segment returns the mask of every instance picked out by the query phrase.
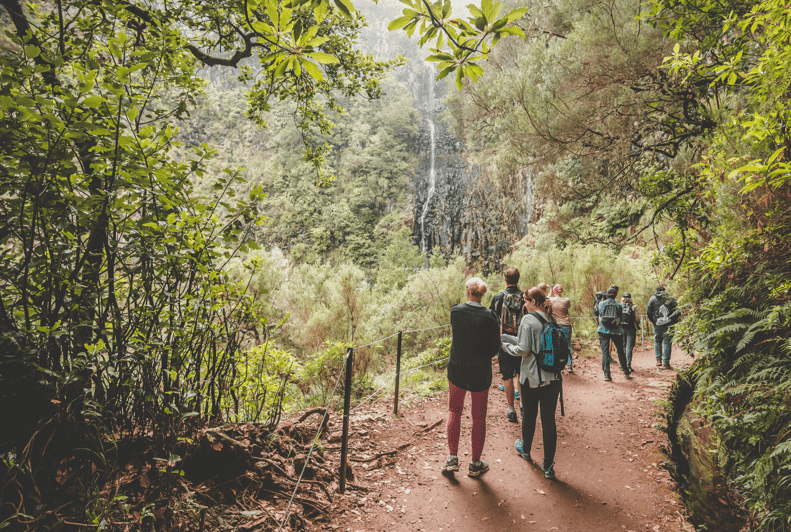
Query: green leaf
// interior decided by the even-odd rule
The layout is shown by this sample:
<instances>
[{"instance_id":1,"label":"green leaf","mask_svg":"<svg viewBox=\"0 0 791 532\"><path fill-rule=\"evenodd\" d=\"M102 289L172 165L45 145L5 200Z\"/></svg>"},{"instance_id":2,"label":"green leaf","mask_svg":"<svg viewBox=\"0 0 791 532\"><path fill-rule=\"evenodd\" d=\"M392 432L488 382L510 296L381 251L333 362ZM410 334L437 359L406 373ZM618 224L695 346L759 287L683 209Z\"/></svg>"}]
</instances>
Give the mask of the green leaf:
<instances>
[{"instance_id":1,"label":"green leaf","mask_svg":"<svg viewBox=\"0 0 791 532\"><path fill-rule=\"evenodd\" d=\"M353 5L349 0L334 0L335 4L342 13L348 18L352 18L352 13L357 12Z\"/></svg>"},{"instance_id":2,"label":"green leaf","mask_svg":"<svg viewBox=\"0 0 791 532\"><path fill-rule=\"evenodd\" d=\"M84 105L90 108L96 108L106 101L105 97L99 96L91 96L81 101Z\"/></svg>"},{"instance_id":3,"label":"green leaf","mask_svg":"<svg viewBox=\"0 0 791 532\"><path fill-rule=\"evenodd\" d=\"M37 47L33 45L26 45L24 48L25 52L25 56L29 59L32 59L36 57L40 54L40 49Z\"/></svg>"},{"instance_id":4,"label":"green leaf","mask_svg":"<svg viewBox=\"0 0 791 532\"><path fill-rule=\"evenodd\" d=\"M307 56L313 59L322 64L338 64L339 62L338 58L333 55L322 52L312 52L307 54Z\"/></svg>"},{"instance_id":5,"label":"green leaf","mask_svg":"<svg viewBox=\"0 0 791 532\"><path fill-rule=\"evenodd\" d=\"M314 79L318 81L323 81L324 79L323 75L320 69L313 63L306 58L300 57L299 59L300 63L307 73Z\"/></svg>"},{"instance_id":6,"label":"green leaf","mask_svg":"<svg viewBox=\"0 0 791 532\"><path fill-rule=\"evenodd\" d=\"M412 21L416 17L408 16L403 16L391 22L388 26L388 30L392 31L397 30L402 28Z\"/></svg>"},{"instance_id":7,"label":"green leaf","mask_svg":"<svg viewBox=\"0 0 791 532\"><path fill-rule=\"evenodd\" d=\"M462 92L463 86L463 82L462 84L463 76L463 68L462 70L461 68L457 70L456 83L457 89Z\"/></svg>"}]
</instances>

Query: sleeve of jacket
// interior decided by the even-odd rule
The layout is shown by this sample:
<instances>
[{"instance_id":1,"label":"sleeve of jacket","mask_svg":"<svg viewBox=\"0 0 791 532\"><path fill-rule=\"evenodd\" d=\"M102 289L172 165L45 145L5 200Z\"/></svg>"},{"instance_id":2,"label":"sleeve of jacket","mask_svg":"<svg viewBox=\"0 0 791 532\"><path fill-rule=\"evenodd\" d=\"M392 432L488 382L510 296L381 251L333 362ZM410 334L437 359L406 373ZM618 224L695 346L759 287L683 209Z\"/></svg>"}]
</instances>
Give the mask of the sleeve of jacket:
<instances>
[{"instance_id":1,"label":"sleeve of jacket","mask_svg":"<svg viewBox=\"0 0 791 532\"><path fill-rule=\"evenodd\" d=\"M646 314L648 318L649 321L653 324L655 324L655 320L653 310L653 304L656 298L652 296L649 300L646 307Z\"/></svg>"},{"instance_id":2,"label":"sleeve of jacket","mask_svg":"<svg viewBox=\"0 0 791 532\"><path fill-rule=\"evenodd\" d=\"M499 321L493 311L490 311L492 319L491 326L487 328L486 334L487 334L486 346L490 346L490 356L492 358L498 354L501 346L500 329Z\"/></svg>"}]
</instances>

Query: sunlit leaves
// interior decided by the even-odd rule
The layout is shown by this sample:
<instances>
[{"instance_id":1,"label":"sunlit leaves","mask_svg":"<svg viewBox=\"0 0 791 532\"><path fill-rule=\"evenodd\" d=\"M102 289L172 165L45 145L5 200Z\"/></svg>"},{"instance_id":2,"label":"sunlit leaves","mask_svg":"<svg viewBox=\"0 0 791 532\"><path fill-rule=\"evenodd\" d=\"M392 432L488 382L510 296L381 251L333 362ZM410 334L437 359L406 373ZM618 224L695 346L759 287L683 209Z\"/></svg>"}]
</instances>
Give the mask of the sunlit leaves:
<instances>
[{"instance_id":1,"label":"sunlit leaves","mask_svg":"<svg viewBox=\"0 0 791 532\"><path fill-rule=\"evenodd\" d=\"M482 71L475 61L487 56L489 49L504 36L513 35L524 38L523 31L512 24L527 13L527 8L514 9L501 18L497 18L502 8L502 3L483 0L480 8L472 4L468 6L471 16L467 21L457 18L452 18L452 8L449 0L432 3L421 0L400 0L409 7L403 10L403 15L390 23L388 29L392 31L402 29L410 38L416 30L420 35L419 46L434 41L432 61L437 61L437 79L441 79L456 71L456 85L461 90L463 79L468 77L476 82ZM441 55L445 46L449 47L452 55L451 63Z\"/></svg>"}]
</instances>

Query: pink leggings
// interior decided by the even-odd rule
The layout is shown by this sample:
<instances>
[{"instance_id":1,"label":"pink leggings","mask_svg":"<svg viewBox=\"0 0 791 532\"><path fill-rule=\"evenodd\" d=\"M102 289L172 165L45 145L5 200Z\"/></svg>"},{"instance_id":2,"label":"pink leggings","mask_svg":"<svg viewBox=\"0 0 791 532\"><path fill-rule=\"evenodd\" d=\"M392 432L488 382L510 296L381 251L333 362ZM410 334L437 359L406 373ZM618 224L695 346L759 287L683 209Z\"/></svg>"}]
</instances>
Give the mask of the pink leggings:
<instances>
[{"instance_id":1,"label":"pink leggings","mask_svg":"<svg viewBox=\"0 0 791 532\"><path fill-rule=\"evenodd\" d=\"M488 388L480 392L470 392L472 404L472 462L478 462L481 457L486 435L486 420L489 390ZM458 450L461 426L461 416L463 411L465 398L467 391L449 382L449 417L447 425L447 433L449 452L451 456L457 456Z\"/></svg>"}]
</instances>

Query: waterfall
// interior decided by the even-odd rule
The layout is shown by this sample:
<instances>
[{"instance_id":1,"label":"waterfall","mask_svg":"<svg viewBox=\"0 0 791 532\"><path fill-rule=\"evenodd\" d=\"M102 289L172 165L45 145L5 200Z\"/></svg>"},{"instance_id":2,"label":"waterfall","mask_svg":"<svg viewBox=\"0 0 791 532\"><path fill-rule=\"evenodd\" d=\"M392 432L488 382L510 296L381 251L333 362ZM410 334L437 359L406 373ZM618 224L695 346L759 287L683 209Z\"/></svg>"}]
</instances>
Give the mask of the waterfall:
<instances>
[{"instance_id":1,"label":"waterfall","mask_svg":"<svg viewBox=\"0 0 791 532\"><path fill-rule=\"evenodd\" d=\"M425 219L429 209L431 199L435 191L436 178L435 167L435 129L434 122L427 118L430 134L430 161L429 186L422 213L420 218L421 236L421 244L420 248L422 252L427 252L427 242L425 226Z\"/></svg>"}]
</instances>

